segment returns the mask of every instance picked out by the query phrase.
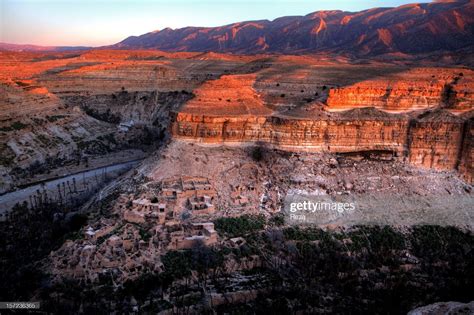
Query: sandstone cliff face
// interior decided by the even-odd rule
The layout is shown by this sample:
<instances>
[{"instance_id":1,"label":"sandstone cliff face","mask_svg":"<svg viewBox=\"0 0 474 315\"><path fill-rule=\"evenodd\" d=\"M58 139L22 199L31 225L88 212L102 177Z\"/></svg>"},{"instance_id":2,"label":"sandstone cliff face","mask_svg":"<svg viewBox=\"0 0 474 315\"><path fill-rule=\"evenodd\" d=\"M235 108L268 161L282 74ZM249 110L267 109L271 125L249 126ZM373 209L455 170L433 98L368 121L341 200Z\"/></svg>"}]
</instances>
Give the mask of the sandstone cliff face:
<instances>
[{"instance_id":1,"label":"sandstone cliff face","mask_svg":"<svg viewBox=\"0 0 474 315\"><path fill-rule=\"evenodd\" d=\"M351 87L330 90L327 102L331 109L348 109L356 107L362 107L371 106L387 110L406 110L427 108L436 106L441 102L441 98L444 85L439 83L435 83L424 87L420 86L413 88L413 85L408 83L382 84L374 84L371 82L365 82Z\"/></svg>"},{"instance_id":2,"label":"sandstone cliff face","mask_svg":"<svg viewBox=\"0 0 474 315\"><path fill-rule=\"evenodd\" d=\"M246 117L222 117L176 113L172 119L171 132L175 138L201 142L206 144L227 143L265 143L282 149L302 151L345 153L352 152L388 152L401 158L405 157L413 165L440 170L458 170L468 182L472 182L472 164L473 157L472 140L472 121L466 132L464 120L445 111L435 111L419 118L411 119L406 115L383 114L374 109L365 109L361 112L354 110L322 119L305 119L290 117L264 116Z\"/></svg>"},{"instance_id":3,"label":"sandstone cliff face","mask_svg":"<svg viewBox=\"0 0 474 315\"><path fill-rule=\"evenodd\" d=\"M226 75L218 79L207 82L194 91L196 96L173 114L171 128L172 135L177 138L207 143L235 143L260 142L287 150L341 153L371 151L383 151L404 158L414 165L441 170L453 170L459 167L465 120L450 113L473 109L472 92L474 87L470 82L473 71L442 68L419 68L384 74L374 74L377 79L357 83L346 88L330 89L327 110L323 109L323 88L317 93L309 83L316 82L313 73L305 68L297 67L284 78L273 67L265 70L258 77L252 74L238 75ZM283 85L290 90L290 97L284 97L285 103L272 101L274 93ZM423 115L415 114L413 110L425 110ZM311 94L315 96L308 99Z\"/></svg>"},{"instance_id":4,"label":"sandstone cliff face","mask_svg":"<svg viewBox=\"0 0 474 315\"><path fill-rule=\"evenodd\" d=\"M445 86L444 94L445 98L445 104L452 110L458 112L468 111L474 109L474 75L473 71L465 70L463 69L458 75L454 77L453 81Z\"/></svg>"},{"instance_id":5,"label":"sandstone cliff face","mask_svg":"<svg viewBox=\"0 0 474 315\"><path fill-rule=\"evenodd\" d=\"M462 146L462 142L464 129L464 121L461 119L446 112L441 111L437 111L424 116L417 120L413 120L410 126L408 137L410 139L408 143L409 149L409 162L415 165L442 170L449 170L457 167Z\"/></svg>"},{"instance_id":6,"label":"sandstone cliff face","mask_svg":"<svg viewBox=\"0 0 474 315\"><path fill-rule=\"evenodd\" d=\"M209 143L262 142L284 148L297 148L301 150L336 152L349 152L369 150L387 150L401 153L405 144L408 122L401 119L385 120L368 119L354 120L334 120L330 119L324 120L298 119L271 116L241 117L208 117L201 115L194 115L178 113L172 125L172 132L175 137L186 139L194 139L200 142Z\"/></svg>"},{"instance_id":7,"label":"sandstone cliff face","mask_svg":"<svg viewBox=\"0 0 474 315\"><path fill-rule=\"evenodd\" d=\"M474 119L472 118L467 120L465 124L462 148L459 169L460 173L467 182L474 183Z\"/></svg>"},{"instance_id":8,"label":"sandstone cliff face","mask_svg":"<svg viewBox=\"0 0 474 315\"><path fill-rule=\"evenodd\" d=\"M451 109L461 111L471 110L474 106L474 83L471 78L474 77L474 72L469 70L433 68L423 68L390 75L344 87L331 89L327 101L330 110L340 110L358 107L373 107L393 111L404 111L430 108L442 105Z\"/></svg>"}]
</instances>

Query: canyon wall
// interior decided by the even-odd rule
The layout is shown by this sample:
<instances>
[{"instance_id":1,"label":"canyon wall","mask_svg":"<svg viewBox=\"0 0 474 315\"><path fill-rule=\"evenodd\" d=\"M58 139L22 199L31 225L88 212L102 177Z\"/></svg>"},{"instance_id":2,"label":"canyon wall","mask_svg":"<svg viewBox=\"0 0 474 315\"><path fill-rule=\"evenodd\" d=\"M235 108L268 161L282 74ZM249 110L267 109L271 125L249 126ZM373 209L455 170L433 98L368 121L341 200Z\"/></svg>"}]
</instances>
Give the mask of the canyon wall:
<instances>
[{"instance_id":1,"label":"canyon wall","mask_svg":"<svg viewBox=\"0 0 474 315\"><path fill-rule=\"evenodd\" d=\"M454 111L470 111L474 102L474 71L462 69L422 68L393 74L370 80L363 81L352 85L331 89L327 98L328 109L334 111L362 107L373 107L390 111L402 111L432 108L441 105Z\"/></svg>"},{"instance_id":2,"label":"canyon wall","mask_svg":"<svg viewBox=\"0 0 474 315\"><path fill-rule=\"evenodd\" d=\"M463 141L461 154L459 168L458 168L460 173L467 182L474 183L474 116L472 117L466 121L464 129Z\"/></svg>"},{"instance_id":3,"label":"canyon wall","mask_svg":"<svg viewBox=\"0 0 474 315\"><path fill-rule=\"evenodd\" d=\"M297 148L312 151L341 152L349 152L371 150L386 150L396 152L402 152L405 146L408 122L399 118L388 120L365 119L357 120L323 120L297 119L284 117L264 116L215 117L177 113L173 119L172 130L173 135L177 138L196 140L203 143L219 143L262 142L284 148Z\"/></svg>"},{"instance_id":4,"label":"canyon wall","mask_svg":"<svg viewBox=\"0 0 474 315\"><path fill-rule=\"evenodd\" d=\"M464 121L458 117L443 111L435 111L411 121L408 137L409 154L408 159L410 163L428 168L444 170L455 169L459 162L459 156L462 146L464 127Z\"/></svg>"},{"instance_id":5,"label":"canyon wall","mask_svg":"<svg viewBox=\"0 0 474 315\"><path fill-rule=\"evenodd\" d=\"M433 111L416 118L411 118L407 115L383 113L375 109L363 109L362 113L358 109L324 119L317 119L271 116L207 116L180 112L173 114L171 130L175 138L201 142L206 144L229 143L243 143L248 142L263 143L290 150L339 153L380 151L389 152L401 158L405 158L413 165L440 170L449 170L458 169L467 180L472 182L472 122L470 126L471 135L465 136L466 121L443 110Z\"/></svg>"}]
</instances>

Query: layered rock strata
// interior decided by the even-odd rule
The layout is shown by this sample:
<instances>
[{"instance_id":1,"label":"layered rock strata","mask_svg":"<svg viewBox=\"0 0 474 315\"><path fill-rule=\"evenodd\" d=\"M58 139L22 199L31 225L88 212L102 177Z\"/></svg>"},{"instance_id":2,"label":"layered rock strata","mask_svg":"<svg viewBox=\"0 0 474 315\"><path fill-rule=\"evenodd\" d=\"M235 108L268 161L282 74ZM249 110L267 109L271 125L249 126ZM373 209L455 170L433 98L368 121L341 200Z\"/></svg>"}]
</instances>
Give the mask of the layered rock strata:
<instances>
[{"instance_id":1,"label":"layered rock strata","mask_svg":"<svg viewBox=\"0 0 474 315\"><path fill-rule=\"evenodd\" d=\"M306 150L337 152L348 152L368 150L388 150L401 153L406 143L406 137L408 126L408 121L403 119L401 115L388 119L363 118L359 120L341 119L314 120L310 119L297 119L289 117L267 116L243 117L221 117L176 113L172 127L172 132L175 137L184 139L195 140L205 143L216 143L263 142L285 148L298 148Z\"/></svg>"},{"instance_id":2,"label":"layered rock strata","mask_svg":"<svg viewBox=\"0 0 474 315\"><path fill-rule=\"evenodd\" d=\"M423 166L427 168L442 169L455 169L459 161L459 155L462 149L462 145L464 128L464 121L460 118L444 111L434 111L423 115L411 121L410 128L408 134L409 139L408 144L409 159L410 163Z\"/></svg>"},{"instance_id":3,"label":"layered rock strata","mask_svg":"<svg viewBox=\"0 0 474 315\"><path fill-rule=\"evenodd\" d=\"M468 130L465 132L466 124L464 120L445 111L436 111L420 118L411 119L404 115L382 115L378 118L372 117L357 117L355 109L344 115L335 116L321 120L288 117L266 116L244 117L222 117L176 113L172 120L172 133L175 138L201 142L205 144L259 142L269 144L283 149L305 151L345 153L367 151L388 151L397 156L405 156L410 163L414 165L441 170L452 170L458 168L466 179L472 183L472 122L468 124ZM365 112L379 112L374 109L364 109ZM356 115L356 118L345 118Z\"/></svg>"},{"instance_id":4,"label":"layered rock strata","mask_svg":"<svg viewBox=\"0 0 474 315\"><path fill-rule=\"evenodd\" d=\"M308 99L307 104L298 104L281 107L269 101L267 89L279 88L281 84L277 82L273 88L267 84L273 70L264 70L260 77L252 74L226 75L217 80L208 81L193 92L196 97L172 114L171 131L175 138L196 141L209 144L222 143L262 143L289 150L338 153L359 152L383 152L402 157L414 165L441 170L461 169L467 179L472 181L472 176L467 175L472 169L469 157L470 140L466 140L466 117L452 114L472 109L473 101L472 71L464 69L428 68L417 68L398 72L391 70L390 74L374 75L379 78L344 87L330 89L326 107L321 96ZM310 82L311 76L299 68L290 75L300 78L299 82ZM300 85L302 95L309 89L313 93L312 87ZM266 85L261 85L262 80L268 81Z\"/></svg>"},{"instance_id":5,"label":"layered rock strata","mask_svg":"<svg viewBox=\"0 0 474 315\"><path fill-rule=\"evenodd\" d=\"M468 182L474 183L474 116L472 112L466 121L464 126L464 130L462 148L460 156L459 172L464 178Z\"/></svg>"},{"instance_id":6,"label":"layered rock strata","mask_svg":"<svg viewBox=\"0 0 474 315\"><path fill-rule=\"evenodd\" d=\"M432 108L441 105L454 111L467 111L473 108L474 100L474 83L472 79L474 72L470 70L460 69L450 69L422 68L390 75L375 79L363 81L349 86L331 89L327 101L330 110L344 110L352 108L369 106L391 111L402 111Z\"/></svg>"}]
</instances>

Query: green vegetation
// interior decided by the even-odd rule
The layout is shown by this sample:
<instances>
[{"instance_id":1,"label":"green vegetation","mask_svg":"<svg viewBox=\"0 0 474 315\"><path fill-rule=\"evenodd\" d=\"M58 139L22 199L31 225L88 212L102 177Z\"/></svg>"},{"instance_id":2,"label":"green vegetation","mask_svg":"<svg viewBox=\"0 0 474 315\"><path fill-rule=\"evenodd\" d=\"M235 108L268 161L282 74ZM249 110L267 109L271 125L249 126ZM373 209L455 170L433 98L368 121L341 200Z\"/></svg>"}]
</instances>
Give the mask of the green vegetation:
<instances>
[{"instance_id":1,"label":"green vegetation","mask_svg":"<svg viewBox=\"0 0 474 315\"><path fill-rule=\"evenodd\" d=\"M242 236L252 232L258 231L263 229L265 225L265 218L261 215L243 215L243 216L232 218L219 218L214 221L215 227L218 232L227 236L230 237Z\"/></svg>"},{"instance_id":2,"label":"green vegetation","mask_svg":"<svg viewBox=\"0 0 474 315\"><path fill-rule=\"evenodd\" d=\"M357 226L355 230L348 233L347 235L352 241L348 248L356 251L365 248L367 248L372 251L379 252L385 252L393 250L403 250L406 246L404 236L400 232L396 231L390 226L378 227L380 226Z\"/></svg>"},{"instance_id":3,"label":"green vegetation","mask_svg":"<svg viewBox=\"0 0 474 315\"><path fill-rule=\"evenodd\" d=\"M301 228L297 226L295 227L289 227L284 229L283 232L285 239L289 240L306 241L313 241L326 239L330 238L330 233L318 228L309 227L307 228Z\"/></svg>"},{"instance_id":4,"label":"green vegetation","mask_svg":"<svg viewBox=\"0 0 474 315\"><path fill-rule=\"evenodd\" d=\"M16 156L13 150L5 143L0 143L0 165L7 166L11 166L14 161Z\"/></svg>"},{"instance_id":5,"label":"green vegetation","mask_svg":"<svg viewBox=\"0 0 474 315\"><path fill-rule=\"evenodd\" d=\"M259 162L263 160L264 158L264 151L262 147L263 146L258 145L253 148L251 152L251 156L254 161Z\"/></svg>"},{"instance_id":6,"label":"green vegetation","mask_svg":"<svg viewBox=\"0 0 474 315\"><path fill-rule=\"evenodd\" d=\"M141 227L139 229L139 233L141 237L145 242L149 241L149 240L152 236L149 231Z\"/></svg>"},{"instance_id":7,"label":"green vegetation","mask_svg":"<svg viewBox=\"0 0 474 315\"><path fill-rule=\"evenodd\" d=\"M28 125L21 123L23 122L15 121L17 122L13 122L10 126L6 127L0 127L0 131L7 132L16 130L20 130L26 128Z\"/></svg>"},{"instance_id":8,"label":"green vegetation","mask_svg":"<svg viewBox=\"0 0 474 315\"><path fill-rule=\"evenodd\" d=\"M66 117L65 115L53 115L51 116L46 116L46 119L50 122L54 122L60 119L62 119Z\"/></svg>"},{"instance_id":9,"label":"green vegetation","mask_svg":"<svg viewBox=\"0 0 474 315\"><path fill-rule=\"evenodd\" d=\"M413 253L417 256L424 256L430 258L431 260L442 259L448 259L453 256L465 254L467 248L474 248L474 239L472 235L453 227L446 227L430 225L424 225L422 226L415 226L411 234L410 241L413 249ZM459 244L465 244L465 247L460 246Z\"/></svg>"},{"instance_id":10,"label":"green vegetation","mask_svg":"<svg viewBox=\"0 0 474 315\"><path fill-rule=\"evenodd\" d=\"M278 214L269 219L269 224L275 226L280 226L284 225L285 221L284 216L282 214Z\"/></svg>"}]
</instances>

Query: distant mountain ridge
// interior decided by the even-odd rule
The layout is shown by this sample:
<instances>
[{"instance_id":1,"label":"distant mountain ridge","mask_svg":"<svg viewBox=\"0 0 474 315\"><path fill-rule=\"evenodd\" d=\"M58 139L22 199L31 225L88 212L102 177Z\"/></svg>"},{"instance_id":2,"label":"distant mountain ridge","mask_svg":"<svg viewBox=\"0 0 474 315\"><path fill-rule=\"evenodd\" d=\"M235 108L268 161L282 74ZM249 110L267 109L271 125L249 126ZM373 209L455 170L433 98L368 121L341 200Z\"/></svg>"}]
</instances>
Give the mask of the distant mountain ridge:
<instances>
[{"instance_id":1,"label":"distant mountain ridge","mask_svg":"<svg viewBox=\"0 0 474 315\"><path fill-rule=\"evenodd\" d=\"M430 3L418 3L405 5L394 8L375 8L358 12L330 11L319 11L303 16L290 16L278 18L272 21L264 20L243 22L217 27L187 27L173 30L168 28L138 36L132 36L107 48L122 49L155 49L167 51L208 51L245 54L262 53L298 53L323 52L346 53L361 56L368 56L386 54L419 54L437 51L454 51L474 47L474 0L459 0L455 1L437 1Z\"/></svg>"},{"instance_id":2,"label":"distant mountain ridge","mask_svg":"<svg viewBox=\"0 0 474 315\"><path fill-rule=\"evenodd\" d=\"M25 44L13 44L0 42L0 51L4 51L27 52L59 52L74 51L91 49L91 47L81 46L45 46Z\"/></svg>"}]
</instances>

